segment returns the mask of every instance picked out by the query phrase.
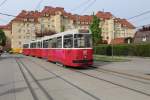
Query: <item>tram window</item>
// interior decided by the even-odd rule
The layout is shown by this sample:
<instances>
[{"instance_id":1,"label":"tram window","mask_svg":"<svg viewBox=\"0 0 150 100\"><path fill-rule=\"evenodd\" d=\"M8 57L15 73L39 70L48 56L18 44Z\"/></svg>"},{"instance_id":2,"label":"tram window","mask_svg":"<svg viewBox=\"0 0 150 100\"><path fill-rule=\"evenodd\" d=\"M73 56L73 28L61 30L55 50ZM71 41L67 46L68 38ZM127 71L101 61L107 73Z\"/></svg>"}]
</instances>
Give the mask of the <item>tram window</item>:
<instances>
[{"instance_id":1,"label":"tram window","mask_svg":"<svg viewBox=\"0 0 150 100\"><path fill-rule=\"evenodd\" d=\"M64 38L64 48L73 48L73 35L69 34L71 35L65 35Z\"/></svg>"},{"instance_id":2,"label":"tram window","mask_svg":"<svg viewBox=\"0 0 150 100\"><path fill-rule=\"evenodd\" d=\"M31 43L31 48L36 48L36 43Z\"/></svg>"},{"instance_id":3,"label":"tram window","mask_svg":"<svg viewBox=\"0 0 150 100\"><path fill-rule=\"evenodd\" d=\"M41 42L38 42L37 44L37 48L41 48Z\"/></svg>"},{"instance_id":4,"label":"tram window","mask_svg":"<svg viewBox=\"0 0 150 100\"><path fill-rule=\"evenodd\" d=\"M53 38L52 41L52 48L56 48L57 46L57 38Z\"/></svg>"},{"instance_id":5,"label":"tram window","mask_svg":"<svg viewBox=\"0 0 150 100\"><path fill-rule=\"evenodd\" d=\"M32 47L32 48L36 48L36 43L31 43Z\"/></svg>"},{"instance_id":6,"label":"tram window","mask_svg":"<svg viewBox=\"0 0 150 100\"><path fill-rule=\"evenodd\" d=\"M52 48L52 39L49 39L48 42L48 48Z\"/></svg>"},{"instance_id":7,"label":"tram window","mask_svg":"<svg viewBox=\"0 0 150 100\"><path fill-rule=\"evenodd\" d=\"M85 47L92 47L92 36L90 34L86 34L85 37Z\"/></svg>"},{"instance_id":8,"label":"tram window","mask_svg":"<svg viewBox=\"0 0 150 100\"><path fill-rule=\"evenodd\" d=\"M42 45L43 46L42 42L40 42L41 46L41 48L43 48Z\"/></svg>"},{"instance_id":9,"label":"tram window","mask_svg":"<svg viewBox=\"0 0 150 100\"><path fill-rule=\"evenodd\" d=\"M89 34L75 34L74 39L74 47L77 48L87 48L92 46L91 37L91 35Z\"/></svg>"},{"instance_id":10,"label":"tram window","mask_svg":"<svg viewBox=\"0 0 150 100\"><path fill-rule=\"evenodd\" d=\"M57 48L62 48L62 37L58 37L57 40Z\"/></svg>"},{"instance_id":11,"label":"tram window","mask_svg":"<svg viewBox=\"0 0 150 100\"><path fill-rule=\"evenodd\" d=\"M44 40L43 43L43 48L48 48L48 40Z\"/></svg>"},{"instance_id":12,"label":"tram window","mask_svg":"<svg viewBox=\"0 0 150 100\"><path fill-rule=\"evenodd\" d=\"M28 44L24 44L23 47L24 48L29 48L29 45Z\"/></svg>"},{"instance_id":13,"label":"tram window","mask_svg":"<svg viewBox=\"0 0 150 100\"><path fill-rule=\"evenodd\" d=\"M32 48L32 42L30 45L30 48Z\"/></svg>"},{"instance_id":14,"label":"tram window","mask_svg":"<svg viewBox=\"0 0 150 100\"><path fill-rule=\"evenodd\" d=\"M33 48L33 43L31 43L30 46L30 48Z\"/></svg>"}]
</instances>

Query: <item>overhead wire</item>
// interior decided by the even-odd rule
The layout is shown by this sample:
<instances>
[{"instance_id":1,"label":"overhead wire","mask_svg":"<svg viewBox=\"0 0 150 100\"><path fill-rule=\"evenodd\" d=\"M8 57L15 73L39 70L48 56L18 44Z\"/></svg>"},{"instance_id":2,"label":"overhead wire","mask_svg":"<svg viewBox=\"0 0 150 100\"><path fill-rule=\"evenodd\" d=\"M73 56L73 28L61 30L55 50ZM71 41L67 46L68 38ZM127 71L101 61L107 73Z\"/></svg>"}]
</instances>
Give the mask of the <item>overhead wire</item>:
<instances>
[{"instance_id":1,"label":"overhead wire","mask_svg":"<svg viewBox=\"0 0 150 100\"><path fill-rule=\"evenodd\" d=\"M141 13L128 19L128 20L132 20L142 16L146 15L150 13L150 11L146 11L146 12ZM144 21L149 19L149 17L145 17L147 18L143 18L138 20L133 21L133 23L138 22ZM139 28L146 25L139 25L141 26L137 26L136 28ZM149 25L149 24L148 23L148 25Z\"/></svg>"},{"instance_id":2,"label":"overhead wire","mask_svg":"<svg viewBox=\"0 0 150 100\"><path fill-rule=\"evenodd\" d=\"M18 16L6 13L1 13L0 11L0 15L2 15L12 17L16 17ZM96 2L96 0L95 0L89 4L82 12L86 11L86 10ZM19 18L23 18L25 17L21 17ZM40 0L42 1L44 0Z\"/></svg>"},{"instance_id":3,"label":"overhead wire","mask_svg":"<svg viewBox=\"0 0 150 100\"><path fill-rule=\"evenodd\" d=\"M97 1L95 0L94 0L89 4L88 5L86 8L85 7L81 13L82 14L86 11L91 7L92 7L92 5Z\"/></svg>"},{"instance_id":4,"label":"overhead wire","mask_svg":"<svg viewBox=\"0 0 150 100\"><path fill-rule=\"evenodd\" d=\"M0 15L2 15L12 17L17 17L17 16L5 13L0 13Z\"/></svg>"},{"instance_id":5,"label":"overhead wire","mask_svg":"<svg viewBox=\"0 0 150 100\"><path fill-rule=\"evenodd\" d=\"M81 8L82 6L83 8L83 4L84 5L91 1L92 0L87 0L83 2L78 5L69 11L76 11L76 10Z\"/></svg>"},{"instance_id":6,"label":"overhead wire","mask_svg":"<svg viewBox=\"0 0 150 100\"><path fill-rule=\"evenodd\" d=\"M44 0L40 0L35 9L38 9L39 8L41 4Z\"/></svg>"},{"instance_id":7,"label":"overhead wire","mask_svg":"<svg viewBox=\"0 0 150 100\"><path fill-rule=\"evenodd\" d=\"M5 0L0 3L0 7L4 5L8 0Z\"/></svg>"},{"instance_id":8,"label":"overhead wire","mask_svg":"<svg viewBox=\"0 0 150 100\"><path fill-rule=\"evenodd\" d=\"M146 11L139 14L132 17L128 18L128 20L135 19L136 18L147 14L150 13L150 9L149 11Z\"/></svg>"}]
</instances>

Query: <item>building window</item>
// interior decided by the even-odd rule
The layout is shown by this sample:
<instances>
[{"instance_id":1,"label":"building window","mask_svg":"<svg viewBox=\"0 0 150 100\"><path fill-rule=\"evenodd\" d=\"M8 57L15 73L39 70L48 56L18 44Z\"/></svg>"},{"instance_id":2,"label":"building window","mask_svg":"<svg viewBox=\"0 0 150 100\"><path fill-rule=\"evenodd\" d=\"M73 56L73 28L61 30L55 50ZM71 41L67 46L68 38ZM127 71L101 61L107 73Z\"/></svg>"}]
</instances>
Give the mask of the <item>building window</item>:
<instances>
[{"instance_id":1,"label":"building window","mask_svg":"<svg viewBox=\"0 0 150 100\"><path fill-rule=\"evenodd\" d=\"M20 30L19 28L18 33L21 33L21 29Z\"/></svg>"},{"instance_id":2,"label":"building window","mask_svg":"<svg viewBox=\"0 0 150 100\"><path fill-rule=\"evenodd\" d=\"M26 36L26 39L30 39L30 36Z\"/></svg>"},{"instance_id":3,"label":"building window","mask_svg":"<svg viewBox=\"0 0 150 100\"><path fill-rule=\"evenodd\" d=\"M32 19L29 19L29 21L34 22L34 21L33 17Z\"/></svg>"},{"instance_id":4,"label":"building window","mask_svg":"<svg viewBox=\"0 0 150 100\"><path fill-rule=\"evenodd\" d=\"M146 42L147 41L147 37L145 35L142 39L143 42Z\"/></svg>"},{"instance_id":5,"label":"building window","mask_svg":"<svg viewBox=\"0 0 150 100\"><path fill-rule=\"evenodd\" d=\"M27 19L24 19L24 21L27 21Z\"/></svg>"},{"instance_id":6,"label":"building window","mask_svg":"<svg viewBox=\"0 0 150 100\"><path fill-rule=\"evenodd\" d=\"M27 24L27 28L29 25L30 24Z\"/></svg>"},{"instance_id":7,"label":"building window","mask_svg":"<svg viewBox=\"0 0 150 100\"><path fill-rule=\"evenodd\" d=\"M18 36L19 39L21 39L21 36Z\"/></svg>"},{"instance_id":8,"label":"building window","mask_svg":"<svg viewBox=\"0 0 150 100\"><path fill-rule=\"evenodd\" d=\"M21 45L21 41L20 40L18 44Z\"/></svg>"}]
</instances>

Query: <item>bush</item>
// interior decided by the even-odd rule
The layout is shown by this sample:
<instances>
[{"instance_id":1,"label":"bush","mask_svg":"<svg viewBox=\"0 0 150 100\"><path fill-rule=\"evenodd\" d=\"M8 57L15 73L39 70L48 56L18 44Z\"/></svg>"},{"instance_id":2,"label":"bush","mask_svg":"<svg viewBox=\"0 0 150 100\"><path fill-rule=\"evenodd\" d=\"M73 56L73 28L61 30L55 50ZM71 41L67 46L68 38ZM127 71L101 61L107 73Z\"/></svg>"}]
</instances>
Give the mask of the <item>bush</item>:
<instances>
[{"instance_id":1,"label":"bush","mask_svg":"<svg viewBox=\"0 0 150 100\"><path fill-rule=\"evenodd\" d=\"M94 52L95 54L106 55L107 53L107 46L105 45L100 45L102 46L98 46L94 48Z\"/></svg>"},{"instance_id":2,"label":"bush","mask_svg":"<svg viewBox=\"0 0 150 100\"><path fill-rule=\"evenodd\" d=\"M125 44L123 45L114 45L113 48L113 54L117 56L139 56L146 57L150 57L150 44ZM104 55L106 55L111 56L112 54L112 46L110 45L100 45L95 47L94 48L95 54Z\"/></svg>"}]
</instances>

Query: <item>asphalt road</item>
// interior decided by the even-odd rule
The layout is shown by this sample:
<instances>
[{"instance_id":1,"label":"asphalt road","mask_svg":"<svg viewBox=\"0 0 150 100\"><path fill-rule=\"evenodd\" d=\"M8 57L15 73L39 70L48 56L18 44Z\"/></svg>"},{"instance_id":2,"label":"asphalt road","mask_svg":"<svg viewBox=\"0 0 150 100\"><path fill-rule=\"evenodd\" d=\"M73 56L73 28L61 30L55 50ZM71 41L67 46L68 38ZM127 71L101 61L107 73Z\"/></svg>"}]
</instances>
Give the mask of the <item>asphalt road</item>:
<instances>
[{"instance_id":1,"label":"asphalt road","mask_svg":"<svg viewBox=\"0 0 150 100\"><path fill-rule=\"evenodd\" d=\"M118 62L114 63L102 62L95 62L94 67L90 67L86 69L81 69L65 68L46 61L46 60L30 57L19 55L12 55L4 54L0 59L0 100L150 100L150 74L150 59L136 58L131 58L132 61L126 62Z\"/></svg>"}]
</instances>

